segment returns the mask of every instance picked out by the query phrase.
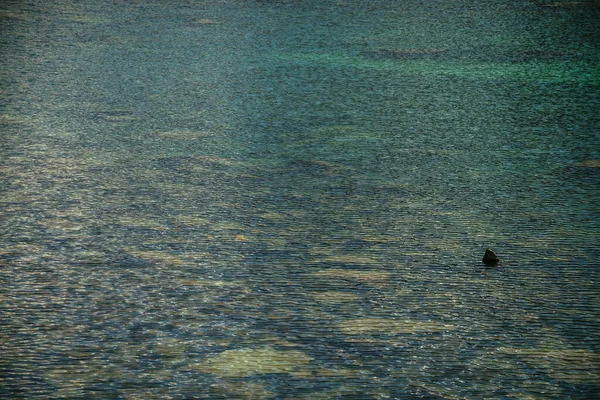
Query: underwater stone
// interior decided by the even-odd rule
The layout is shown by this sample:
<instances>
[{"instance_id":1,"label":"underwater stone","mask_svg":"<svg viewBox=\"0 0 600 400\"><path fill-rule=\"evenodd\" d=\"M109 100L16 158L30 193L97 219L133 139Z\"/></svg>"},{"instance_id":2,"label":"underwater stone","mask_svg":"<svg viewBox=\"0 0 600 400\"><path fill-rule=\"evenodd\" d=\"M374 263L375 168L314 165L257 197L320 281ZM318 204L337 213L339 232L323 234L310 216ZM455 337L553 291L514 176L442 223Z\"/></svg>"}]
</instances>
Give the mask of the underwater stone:
<instances>
[{"instance_id":1,"label":"underwater stone","mask_svg":"<svg viewBox=\"0 0 600 400\"><path fill-rule=\"evenodd\" d=\"M212 25L217 24L217 21L216 21L212 19L206 18L202 18L198 20L197 23L204 25Z\"/></svg>"},{"instance_id":2,"label":"underwater stone","mask_svg":"<svg viewBox=\"0 0 600 400\"><path fill-rule=\"evenodd\" d=\"M524 359L531 367L544 370L550 376L555 379L573 384L583 384L596 385L600 380L600 354L594 352L587 349L559 348L514 348L500 347L496 350L500 353L516 355Z\"/></svg>"},{"instance_id":3,"label":"underwater stone","mask_svg":"<svg viewBox=\"0 0 600 400\"><path fill-rule=\"evenodd\" d=\"M600 182L600 160L596 159L592 159L575 163L566 167L565 170L569 177L573 178L583 183L592 184L596 184Z\"/></svg>"},{"instance_id":4,"label":"underwater stone","mask_svg":"<svg viewBox=\"0 0 600 400\"><path fill-rule=\"evenodd\" d=\"M588 160L586 161L578 162L574 164L575 167L592 168L600 168L600 160Z\"/></svg>"},{"instance_id":5,"label":"underwater stone","mask_svg":"<svg viewBox=\"0 0 600 400\"><path fill-rule=\"evenodd\" d=\"M314 291L308 293L308 296L319 302L327 304L334 304L338 303L358 301L360 297L354 293L338 291L326 291L320 292Z\"/></svg>"},{"instance_id":6,"label":"underwater stone","mask_svg":"<svg viewBox=\"0 0 600 400\"><path fill-rule=\"evenodd\" d=\"M319 278L326 278L330 280L328 282L349 280L369 283L390 281L391 275L389 272L376 270L331 269L330 269L325 270L320 270L309 275Z\"/></svg>"},{"instance_id":7,"label":"underwater stone","mask_svg":"<svg viewBox=\"0 0 600 400\"><path fill-rule=\"evenodd\" d=\"M489 266L493 266L497 264L500 260L497 256L496 253L489 249L486 249L486 251L482 259L483 263Z\"/></svg>"},{"instance_id":8,"label":"underwater stone","mask_svg":"<svg viewBox=\"0 0 600 400\"><path fill-rule=\"evenodd\" d=\"M302 352L293 350L278 351L268 346L260 348L249 348L233 350L227 350L216 356L208 359L201 363L195 364L190 366L193 370L201 372L213 374L218 376L235 378L246 377L258 374L291 373L296 372L306 367L312 358Z\"/></svg>"},{"instance_id":9,"label":"underwater stone","mask_svg":"<svg viewBox=\"0 0 600 400\"><path fill-rule=\"evenodd\" d=\"M383 48L381 49L372 50L366 52L366 55L371 56L388 59L410 59L442 55L442 54L447 53L447 49L430 49L426 48L420 49L391 49Z\"/></svg>"},{"instance_id":10,"label":"underwater stone","mask_svg":"<svg viewBox=\"0 0 600 400\"><path fill-rule=\"evenodd\" d=\"M360 335L383 334L391 335L400 334L429 333L444 332L454 330L455 326L439 321L409 320L397 320L385 318L358 318L344 321L336 325L345 335Z\"/></svg>"}]
</instances>

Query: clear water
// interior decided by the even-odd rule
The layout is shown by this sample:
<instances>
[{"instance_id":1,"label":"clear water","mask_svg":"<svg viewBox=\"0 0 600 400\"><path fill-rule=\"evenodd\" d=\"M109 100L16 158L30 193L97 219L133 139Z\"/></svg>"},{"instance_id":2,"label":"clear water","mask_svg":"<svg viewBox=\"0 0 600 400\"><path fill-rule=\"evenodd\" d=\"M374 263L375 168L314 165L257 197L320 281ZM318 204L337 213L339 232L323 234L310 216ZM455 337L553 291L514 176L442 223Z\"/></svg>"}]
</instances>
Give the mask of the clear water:
<instances>
[{"instance_id":1,"label":"clear water","mask_svg":"<svg viewBox=\"0 0 600 400\"><path fill-rule=\"evenodd\" d=\"M15 399L272 399L588 399L600 396L600 250L600 87L599 60L600 6L597 2L507 1L251 1L5 1L1 7L0 211L0 397ZM480 260L486 248L493 248L503 260L500 266L487 269Z\"/></svg>"}]
</instances>

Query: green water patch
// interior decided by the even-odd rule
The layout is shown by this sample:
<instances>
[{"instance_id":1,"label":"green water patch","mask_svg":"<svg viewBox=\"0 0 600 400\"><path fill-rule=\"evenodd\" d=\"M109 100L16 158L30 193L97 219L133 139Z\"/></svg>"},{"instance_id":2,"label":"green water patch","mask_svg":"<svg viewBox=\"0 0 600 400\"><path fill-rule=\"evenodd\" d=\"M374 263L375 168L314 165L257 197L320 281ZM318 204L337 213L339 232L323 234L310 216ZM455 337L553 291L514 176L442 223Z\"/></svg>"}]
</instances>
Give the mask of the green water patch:
<instances>
[{"instance_id":1,"label":"green water patch","mask_svg":"<svg viewBox=\"0 0 600 400\"><path fill-rule=\"evenodd\" d=\"M558 83L563 82L574 82L586 84L596 84L600 82L600 72L597 66L583 61L555 60L542 60L523 62L470 62L459 60L425 59L399 60L381 60L362 57L320 53L290 53L277 56L279 60L296 65L325 66L366 70L375 70L399 73L405 75L450 76L488 80L499 80Z\"/></svg>"}]
</instances>

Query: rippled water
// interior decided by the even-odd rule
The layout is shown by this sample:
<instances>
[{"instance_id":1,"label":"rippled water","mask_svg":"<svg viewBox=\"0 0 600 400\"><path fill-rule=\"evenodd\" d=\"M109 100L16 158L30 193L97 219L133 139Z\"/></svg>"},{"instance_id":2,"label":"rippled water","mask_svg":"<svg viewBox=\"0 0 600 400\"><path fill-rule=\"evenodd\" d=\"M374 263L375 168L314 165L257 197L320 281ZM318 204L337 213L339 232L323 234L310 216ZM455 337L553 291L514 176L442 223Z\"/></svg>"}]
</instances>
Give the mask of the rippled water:
<instances>
[{"instance_id":1,"label":"rippled water","mask_svg":"<svg viewBox=\"0 0 600 400\"><path fill-rule=\"evenodd\" d=\"M598 33L600 10L599 2L505 1L197 1L89 2L83 1L5 1L1 7L0 212L0 397L19 399L232 399L589 399L600 396L600 250L600 83ZM486 248L493 248L502 258L501 266L486 268L480 260Z\"/></svg>"}]
</instances>

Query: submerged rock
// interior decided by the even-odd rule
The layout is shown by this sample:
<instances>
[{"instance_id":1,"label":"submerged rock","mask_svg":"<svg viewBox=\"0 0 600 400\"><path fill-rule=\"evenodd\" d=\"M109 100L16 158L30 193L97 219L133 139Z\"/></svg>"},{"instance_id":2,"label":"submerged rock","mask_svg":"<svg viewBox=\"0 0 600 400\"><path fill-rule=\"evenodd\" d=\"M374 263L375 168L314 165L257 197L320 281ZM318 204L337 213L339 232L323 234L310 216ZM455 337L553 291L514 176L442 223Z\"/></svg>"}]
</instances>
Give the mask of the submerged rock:
<instances>
[{"instance_id":1,"label":"submerged rock","mask_svg":"<svg viewBox=\"0 0 600 400\"><path fill-rule=\"evenodd\" d=\"M542 370L555 379L573 384L585 384L596 385L600 380L600 354L594 352L586 349L558 348L513 348L501 347L496 350L501 353L516 355L524 359L531 366Z\"/></svg>"},{"instance_id":2,"label":"submerged rock","mask_svg":"<svg viewBox=\"0 0 600 400\"><path fill-rule=\"evenodd\" d=\"M259 374L292 373L307 367L312 358L302 352L293 350L278 351L268 346L260 348L249 348L233 350L227 350L216 356L208 359L201 363L191 365L191 369L204 373L208 373L223 377L240 378Z\"/></svg>"},{"instance_id":3,"label":"submerged rock","mask_svg":"<svg viewBox=\"0 0 600 400\"><path fill-rule=\"evenodd\" d=\"M397 49L381 48L383 49L370 50L365 53L367 56L386 59L404 60L408 59L412 59L436 56L442 55L448 52L446 49L432 49L428 48L418 49Z\"/></svg>"},{"instance_id":4,"label":"submerged rock","mask_svg":"<svg viewBox=\"0 0 600 400\"><path fill-rule=\"evenodd\" d=\"M386 271L374 270L337 269L326 269L309 274L314 277L326 279L330 283L337 283L345 281L354 281L368 283L377 283L390 281L391 273Z\"/></svg>"},{"instance_id":5,"label":"submerged rock","mask_svg":"<svg viewBox=\"0 0 600 400\"><path fill-rule=\"evenodd\" d=\"M549 4L545 4L541 6L543 7L558 8L597 8L597 4L591 1L587 2L573 1L568 1L564 2L557 2Z\"/></svg>"},{"instance_id":6,"label":"submerged rock","mask_svg":"<svg viewBox=\"0 0 600 400\"><path fill-rule=\"evenodd\" d=\"M500 260L496 254L496 253L489 249L487 249L482 259L483 263L489 266L493 266L497 264Z\"/></svg>"},{"instance_id":7,"label":"submerged rock","mask_svg":"<svg viewBox=\"0 0 600 400\"><path fill-rule=\"evenodd\" d=\"M595 159L593 160L589 160L575 163L574 165L575 167L590 168L600 168L600 160Z\"/></svg>"},{"instance_id":8,"label":"submerged rock","mask_svg":"<svg viewBox=\"0 0 600 400\"><path fill-rule=\"evenodd\" d=\"M319 260L317 261L332 264L341 264L364 265L370 265L379 264L380 262L372 257L360 255L332 255Z\"/></svg>"},{"instance_id":9,"label":"submerged rock","mask_svg":"<svg viewBox=\"0 0 600 400\"><path fill-rule=\"evenodd\" d=\"M203 25L212 25L217 24L217 21L214 20L209 18L202 18L198 20L197 23Z\"/></svg>"},{"instance_id":10,"label":"submerged rock","mask_svg":"<svg viewBox=\"0 0 600 400\"><path fill-rule=\"evenodd\" d=\"M397 320L385 318L358 318L344 321L336 325L345 335L359 335L382 334L392 335L399 334L428 333L444 332L456 329L453 325L447 324L440 321L408 320Z\"/></svg>"},{"instance_id":11,"label":"submerged rock","mask_svg":"<svg viewBox=\"0 0 600 400\"><path fill-rule=\"evenodd\" d=\"M565 168L565 173L568 178L576 180L582 183L589 184L596 184L600 182L600 160L596 159L591 159L589 160L581 161L570 165Z\"/></svg>"},{"instance_id":12,"label":"submerged rock","mask_svg":"<svg viewBox=\"0 0 600 400\"><path fill-rule=\"evenodd\" d=\"M350 292L336 291L314 291L308 293L308 296L319 302L327 304L334 304L346 302L352 302L357 301L361 298L355 294Z\"/></svg>"}]
</instances>

